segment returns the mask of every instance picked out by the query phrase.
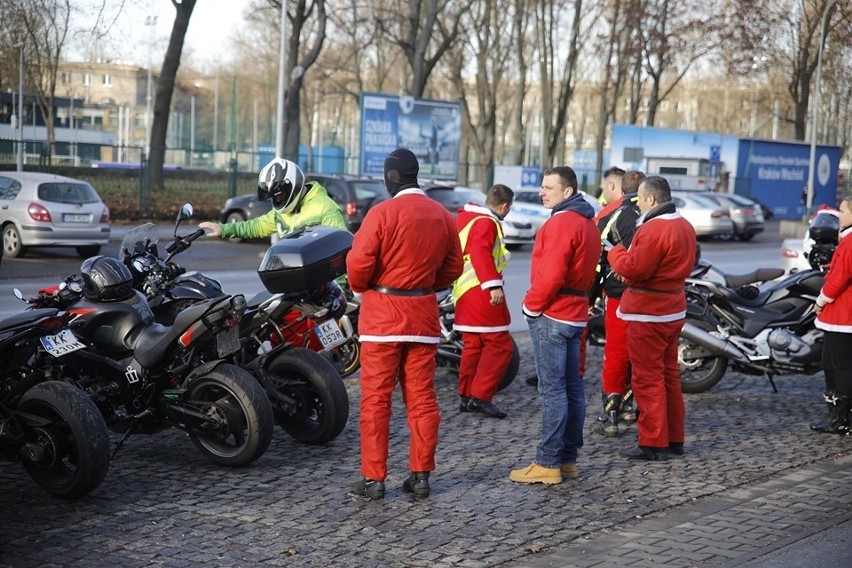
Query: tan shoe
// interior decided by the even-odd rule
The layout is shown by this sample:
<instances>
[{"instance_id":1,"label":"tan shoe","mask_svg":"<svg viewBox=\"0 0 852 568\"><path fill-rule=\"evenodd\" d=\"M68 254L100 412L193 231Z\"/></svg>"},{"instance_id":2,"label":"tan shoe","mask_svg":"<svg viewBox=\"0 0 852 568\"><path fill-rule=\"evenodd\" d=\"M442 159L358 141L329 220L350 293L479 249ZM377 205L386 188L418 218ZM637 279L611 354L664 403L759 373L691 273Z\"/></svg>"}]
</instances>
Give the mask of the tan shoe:
<instances>
[{"instance_id":1,"label":"tan shoe","mask_svg":"<svg viewBox=\"0 0 852 568\"><path fill-rule=\"evenodd\" d=\"M579 468L574 464L562 464L560 467L560 471L563 478L568 478L575 479L579 477L580 473Z\"/></svg>"},{"instance_id":2,"label":"tan shoe","mask_svg":"<svg viewBox=\"0 0 852 568\"><path fill-rule=\"evenodd\" d=\"M549 468L543 467L533 462L525 468L511 471L509 478L513 481L523 483L532 483L559 484L562 480L562 476L559 468Z\"/></svg>"}]
</instances>

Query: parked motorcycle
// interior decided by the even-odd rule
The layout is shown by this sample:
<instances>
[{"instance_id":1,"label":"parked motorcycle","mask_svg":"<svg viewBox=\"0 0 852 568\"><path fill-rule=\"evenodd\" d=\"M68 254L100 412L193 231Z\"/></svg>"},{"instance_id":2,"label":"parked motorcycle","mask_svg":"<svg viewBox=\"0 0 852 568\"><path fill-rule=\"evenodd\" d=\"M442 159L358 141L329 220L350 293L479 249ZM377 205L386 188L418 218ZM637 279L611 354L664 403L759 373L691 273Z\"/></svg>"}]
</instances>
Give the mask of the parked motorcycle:
<instances>
[{"instance_id":1,"label":"parked motorcycle","mask_svg":"<svg viewBox=\"0 0 852 568\"><path fill-rule=\"evenodd\" d=\"M441 336L436 357L438 366L445 368L454 373L458 373L463 347L462 334L454 329L455 306L450 291L441 291L438 295L439 319L441 330ZM505 389L513 382L518 372L520 364L520 354L516 343L513 337L511 338L513 350L512 358L498 385L498 391Z\"/></svg>"},{"instance_id":2,"label":"parked motorcycle","mask_svg":"<svg viewBox=\"0 0 852 568\"><path fill-rule=\"evenodd\" d=\"M73 317L71 328L74 335L86 347L64 356L65 369L95 402L110 429L123 434L112 454L117 452L131 433L154 434L170 427L183 428L203 455L215 463L230 466L244 466L262 456L271 441L273 430L272 408L262 388L247 371L227 362L226 358L239 349L239 323L246 306L244 296L238 295L200 301L180 311L171 327L155 323L151 309L143 293L132 288L132 277L127 268L116 259L99 256L84 260L80 270L82 279L71 276L55 290L47 290L27 301L34 307L54 306L67 310Z\"/></svg>"},{"instance_id":3,"label":"parked motorcycle","mask_svg":"<svg viewBox=\"0 0 852 568\"><path fill-rule=\"evenodd\" d=\"M240 347L232 357L238 365L250 371L264 388L272 404L276 422L295 439L308 444L323 444L337 437L348 422L348 395L337 370L330 361L339 361L332 354L355 338L353 350L344 350L359 364L360 345L345 314L346 300L342 290L333 282L331 275L314 266L306 268L312 272L309 283L299 273L289 273L283 280L273 276L283 265L276 251L290 247L299 239L297 235L271 247L258 272L269 277L263 282L271 292L264 292L249 300L239 328ZM121 245L121 261L131 269L134 288L145 292L157 322L165 324L172 322L182 311L204 299L223 296L220 282L198 272L188 272L172 260L175 255L188 249L193 241L204 234L203 229L182 237L177 234L180 223L192 215L191 205L186 204L178 216L175 228L175 240L166 247L167 256L162 259L158 255L156 225L147 223L128 232ZM343 240L327 251L330 256L345 254L351 244L351 233L333 230ZM310 231L309 243L316 243L322 230ZM290 250L282 253L290 260L299 254ZM333 269L339 274L343 263Z\"/></svg>"},{"instance_id":4,"label":"parked motorcycle","mask_svg":"<svg viewBox=\"0 0 852 568\"><path fill-rule=\"evenodd\" d=\"M687 319L681 333L678 354L683 393L702 393L718 383L724 375L729 362L739 371L747 374L768 376L773 389L777 391L773 379L778 374L813 374L821 370L822 332L814 326L815 316L813 307L824 281L824 267L830 260L834 245L827 248L817 245L811 259L812 269L795 273L763 284L752 297L747 297L736 290L715 282L699 279L688 279L686 290L691 312L697 317Z\"/></svg>"},{"instance_id":5,"label":"parked motorcycle","mask_svg":"<svg viewBox=\"0 0 852 568\"><path fill-rule=\"evenodd\" d=\"M100 485L109 468L109 438L106 425L96 406L84 393L70 384L59 380L63 373L60 357L83 347L66 328L70 315L51 308L24 312L0 321L0 459L20 462L35 482L49 494L65 499L73 499L85 496Z\"/></svg>"}]
</instances>

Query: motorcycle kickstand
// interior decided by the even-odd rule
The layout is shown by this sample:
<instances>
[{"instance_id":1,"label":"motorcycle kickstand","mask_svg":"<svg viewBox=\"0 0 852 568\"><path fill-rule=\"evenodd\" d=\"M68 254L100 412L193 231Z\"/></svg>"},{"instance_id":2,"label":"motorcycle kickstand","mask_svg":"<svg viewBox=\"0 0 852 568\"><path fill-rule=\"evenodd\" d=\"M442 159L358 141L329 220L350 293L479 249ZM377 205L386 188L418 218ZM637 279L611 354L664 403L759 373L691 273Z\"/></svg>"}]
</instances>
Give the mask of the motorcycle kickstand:
<instances>
[{"instance_id":1,"label":"motorcycle kickstand","mask_svg":"<svg viewBox=\"0 0 852 568\"><path fill-rule=\"evenodd\" d=\"M145 411L133 417L133 421L125 432L118 441L110 455L110 460L114 459L122 445L130 435L135 427L141 419L152 415L153 413L150 408L145 410Z\"/></svg>"},{"instance_id":2,"label":"motorcycle kickstand","mask_svg":"<svg viewBox=\"0 0 852 568\"><path fill-rule=\"evenodd\" d=\"M773 389L773 391L776 395L778 392L778 390L775 383L774 384L774 379L772 374L769 374L768 377L770 383Z\"/></svg>"}]
</instances>

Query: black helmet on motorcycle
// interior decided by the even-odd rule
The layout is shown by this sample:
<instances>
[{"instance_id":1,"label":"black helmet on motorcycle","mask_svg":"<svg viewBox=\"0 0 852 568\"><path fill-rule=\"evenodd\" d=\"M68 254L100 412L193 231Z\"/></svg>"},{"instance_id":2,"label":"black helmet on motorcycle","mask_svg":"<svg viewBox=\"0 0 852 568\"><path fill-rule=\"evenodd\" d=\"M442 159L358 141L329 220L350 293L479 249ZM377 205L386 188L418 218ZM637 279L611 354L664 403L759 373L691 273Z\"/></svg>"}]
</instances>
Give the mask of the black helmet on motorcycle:
<instances>
[{"instance_id":1,"label":"black helmet on motorcycle","mask_svg":"<svg viewBox=\"0 0 852 568\"><path fill-rule=\"evenodd\" d=\"M839 214L833 210L824 210L818 212L813 218L809 224L808 231L808 237L818 244L830 244L835 245L839 242L840 224Z\"/></svg>"},{"instance_id":2,"label":"black helmet on motorcycle","mask_svg":"<svg viewBox=\"0 0 852 568\"><path fill-rule=\"evenodd\" d=\"M303 172L296 163L282 158L275 158L262 169L258 177L258 200L272 199L274 208L283 213L290 213L298 206L307 190Z\"/></svg>"},{"instance_id":3,"label":"black helmet on motorcycle","mask_svg":"<svg viewBox=\"0 0 852 568\"><path fill-rule=\"evenodd\" d=\"M346 313L347 301L346 296L343 290L336 281L332 280L312 291L309 296L309 301L316 305L328 309L331 316L336 320L342 317Z\"/></svg>"},{"instance_id":4,"label":"black helmet on motorcycle","mask_svg":"<svg viewBox=\"0 0 852 568\"><path fill-rule=\"evenodd\" d=\"M100 255L85 260L81 265L81 275L84 283L83 288L83 294L89 300L99 302L107 302L124 300L133 296L133 278L129 269L121 262L115 258Z\"/></svg>"}]
</instances>

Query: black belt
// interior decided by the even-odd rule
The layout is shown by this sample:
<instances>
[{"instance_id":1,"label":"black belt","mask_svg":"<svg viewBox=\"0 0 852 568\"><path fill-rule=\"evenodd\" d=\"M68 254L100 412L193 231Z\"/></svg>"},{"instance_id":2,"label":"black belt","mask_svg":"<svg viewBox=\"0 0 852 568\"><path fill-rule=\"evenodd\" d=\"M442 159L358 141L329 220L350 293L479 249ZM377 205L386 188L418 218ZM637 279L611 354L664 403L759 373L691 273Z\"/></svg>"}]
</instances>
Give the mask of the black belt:
<instances>
[{"instance_id":1,"label":"black belt","mask_svg":"<svg viewBox=\"0 0 852 568\"><path fill-rule=\"evenodd\" d=\"M587 297L588 291L583 290L571 288L561 288L557 291L559 295L565 295L583 297Z\"/></svg>"},{"instance_id":2,"label":"black belt","mask_svg":"<svg viewBox=\"0 0 852 568\"><path fill-rule=\"evenodd\" d=\"M376 285L371 287L372 290L385 294L403 296L423 296L431 294L433 291L430 289L401 289L378 285Z\"/></svg>"}]
</instances>

